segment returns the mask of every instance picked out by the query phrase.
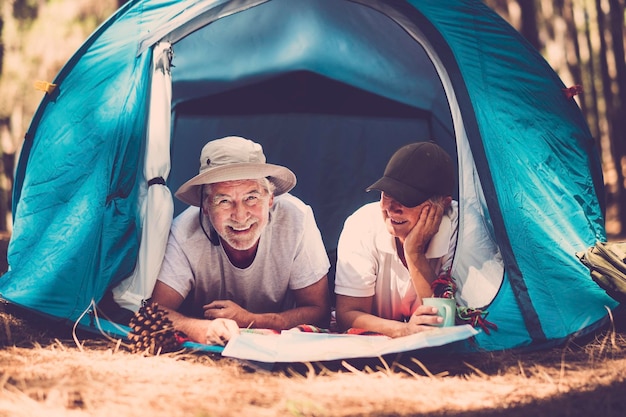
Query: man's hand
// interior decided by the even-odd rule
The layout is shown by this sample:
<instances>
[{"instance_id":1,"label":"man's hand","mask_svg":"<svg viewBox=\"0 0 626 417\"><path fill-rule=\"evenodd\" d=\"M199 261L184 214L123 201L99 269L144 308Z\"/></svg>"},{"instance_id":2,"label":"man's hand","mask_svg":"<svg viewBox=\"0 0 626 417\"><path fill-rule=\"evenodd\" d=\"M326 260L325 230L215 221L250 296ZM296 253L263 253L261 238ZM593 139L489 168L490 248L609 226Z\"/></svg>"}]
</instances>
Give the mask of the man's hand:
<instances>
[{"instance_id":1,"label":"man's hand","mask_svg":"<svg viewBox=\"0 0 626 417\"><path fill-rule=\"evenodd\" d=\"M251 313L234 302L229 300L217 300L203 306L204 312L204 318L212 320L217 319L229 319L235 322L241 328L245 328L251 326L253 322L252 313Z\"/></svg>"},{"instance_id":2,"label":"man's hand","mask_svg":"<svg viewBox=\"0 0 626 417\"><path fill-rule=\"evenodd\" d=\"M223 345L227 342L234 336L239 334L239 327L235 321L228 319L219 318L209 321L206 333L206 344L210 344Z\"/></svg>"}]
</instances>

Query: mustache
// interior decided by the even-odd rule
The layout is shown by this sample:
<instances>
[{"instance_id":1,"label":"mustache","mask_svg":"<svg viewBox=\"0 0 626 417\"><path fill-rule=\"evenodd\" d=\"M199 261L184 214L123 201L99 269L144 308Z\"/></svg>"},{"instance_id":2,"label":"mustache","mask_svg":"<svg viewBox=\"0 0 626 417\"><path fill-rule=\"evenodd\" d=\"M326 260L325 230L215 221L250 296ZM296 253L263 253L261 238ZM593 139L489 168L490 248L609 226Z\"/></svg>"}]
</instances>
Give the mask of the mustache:
<instances>
[{"instance_id":1,"label":"mustache","mask_svg":"<svg viewBox=\"0 0 626 417\"><path fill-rule=\"evenodd\" d=\"M258 218L254 217L256 218L251 218L247 219L244 223L236 222L237 221L227 220L224 224L224 226L229 227L235 230L244 230L249 228L254 224L258 222Z\"/></svg>"}]
</instances>

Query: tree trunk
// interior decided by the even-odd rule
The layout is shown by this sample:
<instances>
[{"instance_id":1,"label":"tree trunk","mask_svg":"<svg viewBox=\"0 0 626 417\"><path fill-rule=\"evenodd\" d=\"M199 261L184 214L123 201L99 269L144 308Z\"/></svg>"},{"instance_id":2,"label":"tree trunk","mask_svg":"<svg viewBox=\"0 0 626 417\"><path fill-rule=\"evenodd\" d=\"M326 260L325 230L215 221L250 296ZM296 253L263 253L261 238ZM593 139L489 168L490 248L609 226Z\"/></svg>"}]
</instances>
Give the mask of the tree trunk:
<instances>
[{"instance_id":1,"label":"tree trunk","mask_svg":"<svg viewBox=\"0 0 626 417\"><path fill-rule=\"evenodd\" d=\"M521 21L520 32L536 49L540 51L542 47L539 37L539 33L537 23L537 9L535 4L535 0L517 0L520 9Z\"/></svg>"},{"instance_id":2,"label":"tree trunk","mask_svg":"<svg viewBox=\"0 0 626 417\"><path fill-rule=\"evenodd\" d=\"M624 181L624 177L621 164L621 154L615 139L614 125L611 121L615 118L615 110L612 89L612 80L610 76L607 56L608 52L607 41L607 34L604 11L602 9L601 0L595 0L598 28L600 43L600 52L599 59L602 84L603 97L605 105L605 111L607 123L607 132L610 139L611 147L611 159L613 163L616 175L616 187L608 197L612 197L617 209L617 216L621 230L626 224L625 218L626 216L626 198L623 185Z\"/></svg>"},{"instance_id":3,"label":"tree trunk","mask_svg":"<svg viewBox=\"0 0 626 417\"><path fill-rule=\"evenodd\" d=\"M567 51L566 58L566 62L575 84L579 85L583 85L581 64L582 63L578 36L578 32L573 7L572 0L565 0L563 3L562 15L566 25L566 32L565 43L566 41L565 50ZM581 111L587 120L587 109L585 101L580 95L578 102L580 103Z\"/></svg>"},{"instance_id":4,"label":"tree trunk","mask_svg":"<svg viewBox=\"0 0 626 417\"><path fill-rule=\"evenodd\" d=\"M623 33L624 23L624 9L618 0L609 0L610 9L610 29L612 45L612 51L615 64L617 93L613 97L613 110L609 115L609 120L612 126L612 134L611 141L615 150L614 158L618 172L618 188L620 193L618 201L620 212L619 218L622 229L626 223L626 194L624 184L624 165L626 157L626 122L624 118L626 102L626 67L624 49Z\"/></svg>"},{"instance_id":5,"label":"tree trunk","mask_svg":"<svg viewBox=\"0 0 626 417\"><path fill-rule=\"evenodd\" d=\"M596 83L596 76L595 53L592 42L589 20L589 16L586 3L583 4L584 21L584 30L587 48L589 52L589 59L586 66L587 77L585 78L588 82L584 84L585 88L585 93L584 97L588 103L588 107L590 114L587 115L587 120L593 135L596 139L599 148L598 150L601 155L602 153L602 147L600 146L602 138L602 131L600 125L600 118L598 106L598 93ZM590 100L586 98L590 96Z\"/></svg>"},{"instance_id":6,"label":"tree trunk","mask_svg":"<svg viewBox=\"0 0 626 417\"><path fill-rule=\"evenodd\" d=\"M485 0L485 3L502 17L514 26L514 22L511 22L511 18L509 14L509 0Z\"/></svg>"}]
</instances>

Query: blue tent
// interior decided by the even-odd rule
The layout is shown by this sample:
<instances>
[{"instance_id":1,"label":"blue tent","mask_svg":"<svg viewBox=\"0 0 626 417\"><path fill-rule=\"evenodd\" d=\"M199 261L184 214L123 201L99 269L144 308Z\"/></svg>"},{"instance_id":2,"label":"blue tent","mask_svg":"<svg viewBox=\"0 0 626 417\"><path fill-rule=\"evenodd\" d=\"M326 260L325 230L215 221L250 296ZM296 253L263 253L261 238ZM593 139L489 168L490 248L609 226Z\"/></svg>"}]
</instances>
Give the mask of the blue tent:
<instances>
[{"instance_id":1,"label":"blue tent","mask_svg":"<svg viewBox=\"0 0 626 417\"><path fill-rule=\"evenodd\" d=\"M563 93L564 85L542 57L511 26L478 0L131 0L97 30L57 74L56 89L44 97L26 136L18 167L14 191L14 227L8 255L10 270L0 278L0 296L10 302L72 322L84 316L110 289L118 304L133 311L149 296L160 264L170 220L184 208L172 199L171 191L197 172L199 150L207 140L237 134L261 142L270 162L288 165L299 178L293 193L312 205L328 251L332 257L344 219L361 205L379 197L363 190L381 174L390 155L404 143L433 139L458 161L460 220L459 239L452 273L459 285L457 301L467 306L486 308L498 331L478 334L469 349L489 350L547 346L596 328L616 305L593 281L574 253L605 239L602 172L594 141L574 100Z\"/></svg>"}]
</instances>

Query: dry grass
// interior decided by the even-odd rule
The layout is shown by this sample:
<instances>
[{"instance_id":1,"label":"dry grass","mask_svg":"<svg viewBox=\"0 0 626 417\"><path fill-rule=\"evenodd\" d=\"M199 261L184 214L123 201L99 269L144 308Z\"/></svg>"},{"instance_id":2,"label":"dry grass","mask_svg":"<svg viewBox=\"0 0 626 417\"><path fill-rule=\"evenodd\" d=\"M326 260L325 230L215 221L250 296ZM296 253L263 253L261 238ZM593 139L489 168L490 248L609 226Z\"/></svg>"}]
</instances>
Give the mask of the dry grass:
<instances>
[{"instance_id":1,"label":"dry grass","mask_svg":"<svg viewBox=\"0 0 626 417\"><path fill-rule=\"evenodd\" d=\"M249 415L258 416L479 416L625 416L626 412L626 327L621 324L622 316L615 319L615 327L599 333L592 339L545 351L530 353L501 352L461 357L421 357L416 353L376 359L342 362L280 365L271 370L264 370L213 354L186 351L157 356L132 354L115 342L78 336L82 347L77 347L68 328L42 328L41 324L2 310L0 314L0 416L22 417L41 416L192 416L196 417Z\"/></svg>"},{"instance_id":2,"label":"dry grass","mask_svg":"<svg viewBox=\"0 0 626 417\"><path fill-rule=\"evenodd\" d=\"M266 370L213 354L184 351L155 357L131 353L120 344L88 335L76 335L81 346L76 345L70 328L39 320L15 312L0 303L0 417L65 416L173 417L250 416L376 416L535 417L581 416L626 417L626 312L616 316L611 326L584 340L571 341L566 346L532 353L496 352L458 357L425 355L420 352L376 359L326 363L282 365Z\"/></svg>"}]
</instances>

